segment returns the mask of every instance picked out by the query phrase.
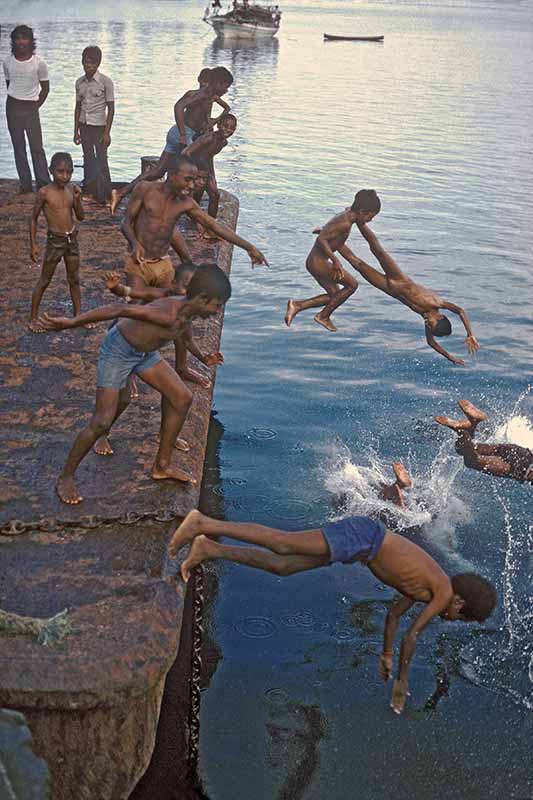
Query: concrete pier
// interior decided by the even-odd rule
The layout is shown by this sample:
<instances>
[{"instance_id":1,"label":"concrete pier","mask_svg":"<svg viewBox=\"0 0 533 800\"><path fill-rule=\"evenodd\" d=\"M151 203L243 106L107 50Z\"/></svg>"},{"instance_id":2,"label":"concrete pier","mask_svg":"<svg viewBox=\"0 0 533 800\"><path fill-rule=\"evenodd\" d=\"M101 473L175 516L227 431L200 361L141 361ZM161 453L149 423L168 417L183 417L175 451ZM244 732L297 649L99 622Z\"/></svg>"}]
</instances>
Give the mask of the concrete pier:
<instances>
[{"instance_id":1,"label":"concrete pier","mask_svg":"<svg viewBox=\"0 0 533 800\"><path fill-rule=\"evenodd\" d=\"M0 364L4 389L0 403L3 452L0 495L0 608L4 611L43 618L68 608L73 630L61 643L45 648L29 636L0 634L0 706L21 711L28 721L37 753L49 763L53 800L117 800L127 798L149 764L166 676L175 658L180 639L184 600L182 583L164 577L166 542L177 521L198 504L213 391L194 386L194 401L182 434L192 444L190 454L176 453L176 463L191 472L198 480L196 487L150 480L149 471L156 449L159 424L159 394L145 386L111 433L115 456L106 459L90 453L79 469L79 483L85 499L79 506L64 506L54 493L54 482L76 433L89 417L94 401L97 352L108 323L91 330L77 329L62 333L32 334L27 327L30 297L41 267L30 263L28 229L33 197L16 195L14 181L0 181L0 251L3 274L1 350ZM119 219L94 206L86 206L86 221L80 224L82 307L86 309L115 301L100 278L103 270L122 270L125 242L119 230ZM195 261L214 261L228 273L233 248L225 242L207 243L196 235L187 220L182 227ZM42 311L63 315L72 313L64 269L61 264L42 302ZM194 323L194 335L202 351L218 350L223 318ZM223 192L219 219L234 229L239 207L235 197ZM39 242L44 247L44 226L41 222ZM183 708L183 727L188 710Z\"/></svg>"}]
</instances>

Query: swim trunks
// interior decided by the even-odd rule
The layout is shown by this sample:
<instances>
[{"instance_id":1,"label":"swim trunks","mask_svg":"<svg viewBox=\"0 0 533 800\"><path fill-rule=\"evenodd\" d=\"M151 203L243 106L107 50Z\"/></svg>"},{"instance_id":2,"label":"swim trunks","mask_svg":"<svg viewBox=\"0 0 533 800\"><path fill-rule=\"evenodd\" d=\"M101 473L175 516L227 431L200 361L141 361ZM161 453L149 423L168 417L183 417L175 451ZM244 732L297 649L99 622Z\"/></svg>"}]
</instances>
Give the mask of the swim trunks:
<instances>
[{"instance_id":1,"label":"swim trunks","mask_svg":"<svg viewBox=\"0 0 533 800\"><path fill-rule=\"evenodd\" d=\"M386 529L382 522L365 516L354 516L349 518L328 524L321 529L330 550L330 562L353 563L358 561L367 564L375 557L384 540Z\"/></svg>"},{"instance_id":2,"label":"swim trunks","mask_svg":"<svg viewBox=\"0 0 533 800\"><path fill-rule=\"evenodd\" d=\"M142 259L140 263L134 260L133 255L129 254L125 258L126 272L129 275L141 277L148 286L156 286L167 289L174 278L174 269L169 255L162 258L148 259Z\"/></svg>"},{"instance_id":3,"label":"swim trunks","mask_svg":"<svg viewBox=\"0 0 533 800\"><path fill-rule=\"evenodd\" d=\"M511 470L508 476L518 481L522 482L529 480L533 477L533 451L527 448L518 445L510 444L495 445L495 454L503 460L510 466Z\"/></svg>"},{"instance_id":4,"label":"swim trunks","mask_svg":"<svg viewBox=\"0 0 533 800\"><path fill-rule=\"evenodd\" d=\"M79 257L78 231L74 228L72 231L62 234L48 231L43 264L47 263L49 264L55 262L56 266L60 260L66 256L70 256Z\"/></svg>"},{"instance_id":5,"label":"swim trunks","mask_svg":"<svg viewBox=\"0 0 533 800\"><path fill-rule=\"evenodd\" d=\"M179 156L185 147L191 144L194 139L199 134L195 130L185 125L186 139L186 144L180 143L180 132L177 125L173 125L167 132L166 141L164 152Z\"/></svg>"},{"instance_id":6,"label":"swim trunks","mask_svg":"<svg viewBox=\"0 0 533 800\"><path fill-rule=\"evenodd\" d=\"M121 333L119 327L116 325L109 330L101 344L97 369L97 387L104 388L121 389L126 386L129 375L133 373L139 374L163 361L159 351L141 352L136 350Z\"/></svg>"}]
</instances>

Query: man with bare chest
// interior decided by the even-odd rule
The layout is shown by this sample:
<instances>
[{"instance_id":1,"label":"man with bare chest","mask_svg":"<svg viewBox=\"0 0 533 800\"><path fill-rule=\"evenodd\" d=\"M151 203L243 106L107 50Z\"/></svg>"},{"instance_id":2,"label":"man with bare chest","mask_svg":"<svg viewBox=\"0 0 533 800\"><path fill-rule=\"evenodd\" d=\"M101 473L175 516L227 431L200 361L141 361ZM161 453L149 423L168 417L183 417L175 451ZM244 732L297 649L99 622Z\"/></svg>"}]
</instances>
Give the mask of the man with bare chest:
<instances>
[{"instance_id":1,"label":"man with bare chest","mask_svg":"<svg viewBox=\"0 0 533 800\"><path fill-rule=\"evenodd\" d=\"M308 299L300 300L288 300L285 322L288 328L297 314L309 308L324 307L314 317L315 321L333 333L338 329L330 320L330 315L356 291L358 284L354 277L344 269L336 254L344 246L354 223L364 223L370 221L379 213L381 206L379 198L374 190L360 190L355 196L352 206L334 217L321 228L312 231L319 234L306 260L306 269L326 292Z\"/></svg>"},{"instance_id":2,"label":"man with bare chest","mask_svg":"<svg viewBox=\"0 0 533 800\"><path fill-rule=\"evenodd\" d=\"M130 253L125 261L129 284L136 289L151 286L169 288L174 278L174 270L168 252L169 246L173 247L183 261L190 261L191 257L183 239L176 229L176 223L182 214L186 214L221 238L246 250L254 264L268 263L263 254L252 244L240 237L229 228L218 223L199 207L192 196L198 169L190 158L179 156L169 165L167 180L163 183L140 182L132 194L122 226L122 231L129 243Z\"/></svg>"}]
</instances>

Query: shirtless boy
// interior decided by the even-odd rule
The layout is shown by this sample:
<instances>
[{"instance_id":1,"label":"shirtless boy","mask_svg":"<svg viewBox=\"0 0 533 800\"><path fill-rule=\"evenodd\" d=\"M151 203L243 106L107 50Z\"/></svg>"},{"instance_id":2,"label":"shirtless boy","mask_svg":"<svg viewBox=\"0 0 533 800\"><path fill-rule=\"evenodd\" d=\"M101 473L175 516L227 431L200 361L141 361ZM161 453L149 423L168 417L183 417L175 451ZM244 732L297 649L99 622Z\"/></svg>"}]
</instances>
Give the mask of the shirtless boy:
<instances>
[{"instance_id":1,"label":"shirtless boy","mask_svg":"<svg viewBox=\"0 0 533 800\"><path fill-rule=\"evenodd\" d=\"M212 519L195 510L189 513L173 535L169 545L169 555L173 556L185 543L192 543L189 555L181 566L182 578L187 581L193 568L207 559L224 559L285 576L338 562L351 564L358 561L366 565L381 582L397 590L401 595L389 609L386 619L382 653L379 664L380 676L386 681L391 677L395 635L402 615L417 602L426 603L425 607L413 621L402 639L396 679L393 686L391 706L398 715L403 710L408 692L408 673L418 637L436 615L445 620L484 621L492 612L496 603L495 589L488 581L476 574L460 574L450 578L424 550L404 537L388 531L382 523L368 517L358 516L327 524L319 529L291 532L269 528L259 524L228 522ZM224 535L259 547L245 547L220 544L212 539Z\"/></svg>"},{"instance_id":2,"label":"shirtless boy","mask_svg":"<svg viewBox=\"0 0 533 800\"><path fill-rule=\"evenodd\" d=\"M355 196L352 206L326 223L321 230L306 260L306 268L314 278L326 292L305 300L289 300L285 317L286 326L290 326L295 316L303 310L324 306L323 310L315 315L314 320L332 332L338 330L330 319L331 314L356 291L358 284L354 277L344 269L335 252L350 251L345 247L345 243L350 234L353 224L358 222L362 223L370 221L379 213L381 206L379 198L374 190L360 190Z\"/></svg>"},{"instance_id":3,"label":"shirtless boy","mask_svg":"<svg viewBox=\"0 0 533 800\"><path fill-rule=\"evenodd\" d=\"M467 314L461 307L443 300L432 291L412 281L399 267L395 261L384 249L373 232L362 222L358 223L359 230L368 243L371 251L378 260L383 270L383 274L367 264L346 247L342 247L338 250L354 268L372 285L399 301L423 317L425 324L426 341L435 351L457 365L464 365L464 361L448 353L434 338L451 335L452 325L447 317L440 312L442 308L457 314L464 325L467 335L465 341L468 351L472 354L479 350L479 345L473 334Z\"/></svg>"},{"instance_id":4,"label":"shirtless boy","mask_svg":"<svg viewBox=\"0 0 533 800\"><path fill-rule=\"evenodd\" d=\"M174 278L174 268L167 252L170 244L184 261L190 261L191 257L183 239L176 229L176 222L185 213L221 238L246 250L254 264L267 263L265 257L256 247L239 236L229 228L218 223L199 207L192 197L198 168L190 158L179 156L169 166L167 180L163 183L142 182L135 188L122 224L122 231L129 243L130 253L126 260L126 270L129 286L141 289L147 286L156 286L160 288L169 288Z\"/></svg>"},{"instance_id":5,"label":"shirtless boy","mask_svg":"<svg viewBox=\"0 0 533 800\"><path fill-rule=\"evenodd\" d=\"M214 165L214 158L227 144L229 139L235 132L237 125L237 120L234 114L222 114L217 124L217 130L205 133L199 137L183 150L182 155L190 157L199 166L207 161L208 167L208 177L206 183L206 190L209 197L209 202L207 212L211 217L216 218L219 204L220 194L218 189Z\"/></svg>"},{"instance_id":6,"label":"shirtless boy","mask_svg":"<svg viewBox=\"0 0 533 800\"><path fill-rule=\"evenodd\" d=\"M492 444L487 443L483 444L477 443L474 439L478 424L487 419L487 415L467 400L459 400L458 404L465 416L466 420L454 420L448 417L439 415L434 418L438 423L450 428L458 434L455 446L456 451L464 457L464 466L498 477L508 477L518 481L533 484L533 450L512 443Z\"/></svg>"},{"instance_id":7,"label":"shirtless boy","mask_svg":"<svg viewBox=\"0 0 533 800\"><path fill-rule=\"evenodd\" d=\"M223 67L216 67L211 70L209 77L209 83L207 87L188 91L177 101L174 107L175 120L179 133L179 143L185 147L190 144L196 136L203 133L211 128L214 122L211 116L213 103L220 105L226 113L230 111L230 106L221 99L233 82L233 77L230 71Z\"/></svg>"},{"instance_id":8,"label":"shirtless boy","mask_svg":"<svg viewBox=\"0 0 533 800\"><path fill-rule=\"evenodd\" d=\"M159 348L171 341L196 317L207 319L220 311L231 295L231 286L224 272L214 264L198 266L189 284L186 297L168 297L143 305L112 305L89 311L71 319L44 315L39 321L45 330L62 330L100 321L119 319L119 323L110 328L101 345L98 368L95 410L89 424L78 434L56 485L56 490L62 503L77 504L84 500L75 482L76 469L98 439L107 434L114 423L129 404L130 395L127 383L130 374L134 373L162 394L159 448L150 475L155 480L170 479L186 483L196 483L189 474L171 465L171 457L192 400L192 394L169 364L160 356ZM203 356L204 363L210 366L223 363L222 353L216 352ZM182 440L180 449L187 450L188 444Z\"/></svg>"},{"instance_id":9,"label":"shirtless boy","mask_svg":"<svg viewBox=\"0 0 533 800\"><path fill-rule=\"evenodd\" d=\"M30 224L31 260L36 263L39 257L36 239L38 218L42 210L48 226L46 247L40 276L32 295L29 327L32 332L39 333L43 331L38 322L38 311L44 292L49 285L60 261L64 260L71 299L75 316L81 313L81 302L79 276L79 257L78 234L75 224L76 219L80 221L84 219L80 188L70 183L73 171L72 157L67 153L59 152L53 155L50 165L53 182L41 188L37 193Z\"/></svg>"}]
</instances>

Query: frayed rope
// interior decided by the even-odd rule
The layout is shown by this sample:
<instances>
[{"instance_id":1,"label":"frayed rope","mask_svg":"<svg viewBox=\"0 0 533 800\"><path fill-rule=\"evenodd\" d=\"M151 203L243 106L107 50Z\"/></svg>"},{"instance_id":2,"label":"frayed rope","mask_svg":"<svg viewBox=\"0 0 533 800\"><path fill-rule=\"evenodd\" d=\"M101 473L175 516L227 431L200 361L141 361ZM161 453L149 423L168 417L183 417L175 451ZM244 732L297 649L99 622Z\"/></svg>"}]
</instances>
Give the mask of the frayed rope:
<instances>
[{"instance_id":1,"label":"frayed rope","mask_svg":"<svg viewBox=\"0 0 533 800\"><path fill-rule=\"evenodd\" d=\"M48 619L40 619L32 617L22 616L12 613L0 610L0 632L11 634L34 635L37 639L38 643L47 646L58 643L73 630L70 622L67 618L67 609Z\"/></svg>"}]
</instances>

